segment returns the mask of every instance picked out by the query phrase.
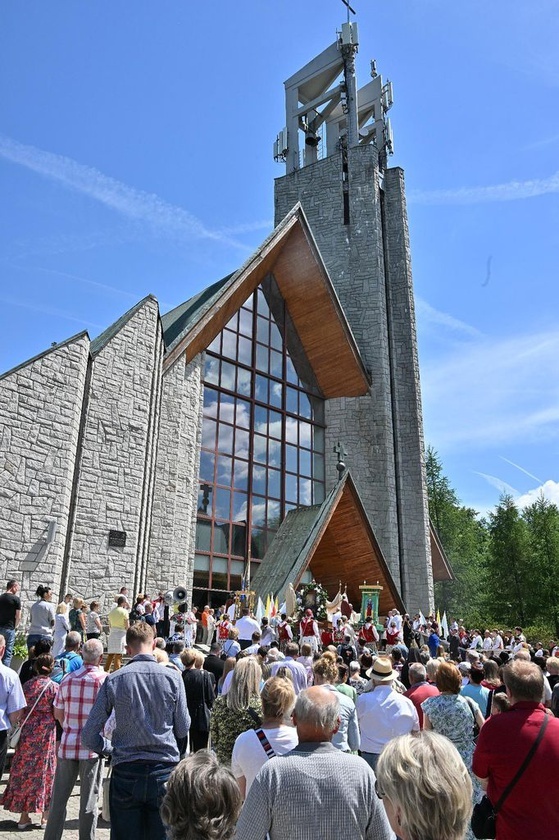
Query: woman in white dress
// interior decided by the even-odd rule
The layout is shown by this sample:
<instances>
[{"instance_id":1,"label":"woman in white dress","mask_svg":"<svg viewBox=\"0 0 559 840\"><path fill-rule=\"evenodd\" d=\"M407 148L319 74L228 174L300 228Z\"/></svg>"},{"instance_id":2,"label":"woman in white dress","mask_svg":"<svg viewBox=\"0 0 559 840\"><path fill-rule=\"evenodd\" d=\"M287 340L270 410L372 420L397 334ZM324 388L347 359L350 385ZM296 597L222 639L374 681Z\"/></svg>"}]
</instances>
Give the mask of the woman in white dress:
<instances>
[{"instance_id":1,"label":"woman in white dress","mask_svg":"<svg viewBox=\"0 0 559 840\"><path fill-rule=\"evenodd\" d=\"M53 639L53 645L51 653L54 658L63 652L65 648L66 635L71 630L68 618L68 606L64 601L58 605L56 612Z\"/></svg>"}]
</instances>

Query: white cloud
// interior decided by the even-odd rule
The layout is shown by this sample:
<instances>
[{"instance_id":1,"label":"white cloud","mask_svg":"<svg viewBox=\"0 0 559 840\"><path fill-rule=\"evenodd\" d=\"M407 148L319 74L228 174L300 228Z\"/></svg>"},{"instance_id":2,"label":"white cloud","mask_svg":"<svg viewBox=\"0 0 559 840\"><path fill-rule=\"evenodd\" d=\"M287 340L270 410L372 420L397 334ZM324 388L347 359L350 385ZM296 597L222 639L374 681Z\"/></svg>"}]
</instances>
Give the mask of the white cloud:
<instances>
[{"instance_id":1,"label":"white cloud","mask_svg":"<svg viewBox=\"0 0 559 840\"><path fill-rule=\"evenodd\" d=\"M506 482L495 476L477 471L473 472L483 478L492 486L498 490L500 494L506 494L515 497L517 496L519 491Z\"/></svg>"},{"instance_id":2,"label":"white cloud","mask_svg":"<svg viewBox=\"0 0 559 840\"><path fill-rule=\"evenodd\" d=\"M517 505L521 509L527 507L536 502L541 495L550 502L559 507L559 482L550 479L546 481L538 487L522 495L515 500Z\"/></svg>"},{"instance_id":3,"label":"white cloud","mask_svg":"<svg viewBox=\"0 0 559 840\"><path fill-rule=\"evenodd\" d=\"M506 183L486 186L464 187L453 189L427 190L409 190L408 195L408 201L415 204L432 205L463 205L517 200L536 197L541 195L559 193L559 171L547 178L522 181L511 181Z\"/></svg>"},{"instance_id":4,"label":"white cloud","mask_svg":"<svg viewBox=\"0 0 559 840\"><path fill-rule=\"evenodd\" d=\"M478 329L464 322L450 314L436 309L419 296L415 296L415 306L418 323L419 328L432 326L439 327L443 327L454 333L470 337L480 337L481 333Z\"/></svg>"},{"instance_id":5,"label":"white cloud","mask_svg":"<svg viewBox=\"0 0 559 840\"><path fill-rule=\"evenodd\" d=\"M248 250L247 246L223 232L207 228L200 220L184 209L166 202L157 195L136 189L106 175L94 168L79 163L73 159L21 143L4 135L0 135L0 157L35 172L40 175L103 204L128 219L148 224L156 233L176 238L180 240L207 239L241 250Z\"/></svg>"},{"instance_id":6,"label":"white cloud","mask_svg":"<svg viewBox=\"0 0 559 840\"><path fill-rule=\"evenodd\" d=\"M439 355L426 361L422 366L422 384L426 437L435 448L457 451L464 446L503 446L514 441L541 443L559 437L559 330L504 339L483 338L453 348L444 359Z\"/></svg>"}]
</instances>

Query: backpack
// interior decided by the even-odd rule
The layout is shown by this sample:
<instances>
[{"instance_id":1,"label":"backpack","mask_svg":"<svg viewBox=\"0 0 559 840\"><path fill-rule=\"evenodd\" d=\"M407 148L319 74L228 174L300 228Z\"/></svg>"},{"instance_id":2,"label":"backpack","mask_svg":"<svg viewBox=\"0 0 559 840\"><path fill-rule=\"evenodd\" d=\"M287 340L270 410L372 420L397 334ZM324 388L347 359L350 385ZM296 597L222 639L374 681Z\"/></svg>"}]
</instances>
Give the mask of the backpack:
<instances>
[{"instance_id":1,"label":"backpack","mask_svg":"<svg viewBox=\"0 0 559 840\"><path fill-rule=\"evenodd\" d=\"M75 652L71 651L62 654L55 659L55 663L53 671L49 678L59 685L68 671L68 666L70 661L78 656Z\"/></svg>"}]
</instances>

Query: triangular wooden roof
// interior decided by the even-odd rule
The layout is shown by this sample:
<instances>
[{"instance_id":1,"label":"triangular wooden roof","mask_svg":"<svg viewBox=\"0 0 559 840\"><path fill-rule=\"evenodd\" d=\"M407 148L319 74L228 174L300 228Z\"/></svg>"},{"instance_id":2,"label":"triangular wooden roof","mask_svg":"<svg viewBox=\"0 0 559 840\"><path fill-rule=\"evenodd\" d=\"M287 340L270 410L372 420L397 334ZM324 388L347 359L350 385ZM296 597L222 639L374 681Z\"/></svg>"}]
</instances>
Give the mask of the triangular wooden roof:
<instances>
[{"instance_id":1,"label":"triangular wooden roof","mask_svg":"<svg viewBox=\"0 0 559 840\"><path fill-rule=\"evenodd\" d=\"M437 582L444 581L454 580L454 574L439 537L435 528L430 519L430 540L432 564L433 576L433 580Z\"/></svg>"},{"instance_id":2,"label":"triangular wooden roof","mask_svg":"<svg viewBox=\"0 0 559 840\"><path fill-rule=\"evenodd\" d=\"M163 369L173 364L179 356L186 354L188 360L205 350L252 293L269 274L273 275L324 398L362 395L368 392L370 381L357 345L301 207L298 203L260 247L238 271L211 287L212 294L200 295L163 317L167 348Z\"/></svg>"},{"instance_id":3,"label":"triangular wooden roof","mask_svg":"<svg viewBox=\"0 0 559 840\"><path fill-rule=\"evenodd\" d=\"M339 582L346 585L349 599L357 612L360 608L361 598L359 587L364 581L381 585L379 613L383 614L395 607L404 612L404 605L376 538L350 473L346 471L321 505L296 509L287 514L260 566L251 581L251 587L262 597L274 592L282 600L289 583L296 588L306 570L310 568L314 578L324 586L332 598L337 593Z\"/></svg>"}]
</instances>

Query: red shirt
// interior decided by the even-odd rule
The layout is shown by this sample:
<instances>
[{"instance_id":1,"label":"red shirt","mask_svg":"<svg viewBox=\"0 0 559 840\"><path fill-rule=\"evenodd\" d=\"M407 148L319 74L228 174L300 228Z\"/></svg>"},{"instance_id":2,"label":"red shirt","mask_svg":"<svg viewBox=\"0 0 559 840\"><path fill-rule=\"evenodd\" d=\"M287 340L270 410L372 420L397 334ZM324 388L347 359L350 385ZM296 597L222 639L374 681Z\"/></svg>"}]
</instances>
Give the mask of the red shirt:
<instances>
[{"instance_id":1,"label":"red shirt","mask_svg":"<svg viewBox=\"0 0 559 840\"><path fill-rule=\"evenodd\" d=\"M497 817L497 840L526 840L530 838L559 836L557 805L559 801L559 719L550 717L546 731L529 765L505 801ZM472 765L473 772L480 778L489 778L487 793L492 803L496 804L505 787L514 777L536 738L543 720L545 710L542 704L522 701L515 704L510 711L490 717L480 731Z\"/></svg>"},{"instance_id":2,"label":"red shirt","mask_svg":"<svg viewBox=\"0 0 559 840\"><path fill-rule=\"evenodd\" d=\"M434 685L426 681L417 684L413 686L404 693L404 696L410 699L415 707L418 713L420 728L423 729L424 721L423 711L420 704L429 697L439 695L440 693L439 689Z\"/></svg>"}]
</instances>

